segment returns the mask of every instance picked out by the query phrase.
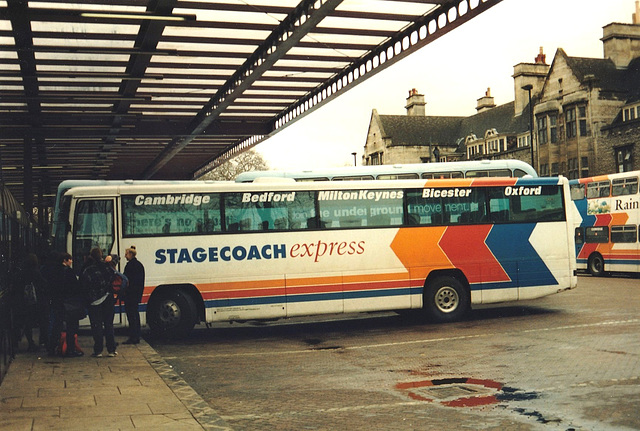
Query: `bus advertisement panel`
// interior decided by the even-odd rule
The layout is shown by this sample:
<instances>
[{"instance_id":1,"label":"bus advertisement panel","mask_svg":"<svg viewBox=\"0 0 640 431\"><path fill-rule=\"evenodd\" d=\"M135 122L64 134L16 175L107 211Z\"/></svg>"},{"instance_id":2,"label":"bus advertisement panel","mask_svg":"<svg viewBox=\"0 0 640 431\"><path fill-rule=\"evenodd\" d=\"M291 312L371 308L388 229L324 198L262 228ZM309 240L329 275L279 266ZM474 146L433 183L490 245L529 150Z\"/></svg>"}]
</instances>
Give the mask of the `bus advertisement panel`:
<instances>
[{"instance_id":1,"label":"bus advertisement panel","mask_svg":"<svg viewBox=\"0 0 640 431\"><path fill-rule=\"evenodd\" d=\"M292 316L384 310L421 309L435 321L449 321L461 318L472 305L540 297L576 287L573 223L569 218L568 181L563 178L485 178L477 179L298 183L291 181L260 183L212 183L137 185L71 188L66 194L70 199L67 247L79 263L94 245L109 253L123 254L126 247L136 245L138 259L146 266L147 284L140 308L152 329L175 335L187 332L198 322L284 318Z\"/></svg>"},{"instance_id":2,"label":"bus advertisement panel","mask_svg":"<svg viewBox=\"0 0 640 431\"><path fill-rule=\"evenodd\" d=\"M640 197L638 186L640 171L605 175L570 181L571 194L575 209L576 228L575 233L576 252L578 269L587 270L593 275L600 276L609 271L630 272L640 272L640 244L638 240L638 226L640 222Z\"/></svg>"}]
</instances>

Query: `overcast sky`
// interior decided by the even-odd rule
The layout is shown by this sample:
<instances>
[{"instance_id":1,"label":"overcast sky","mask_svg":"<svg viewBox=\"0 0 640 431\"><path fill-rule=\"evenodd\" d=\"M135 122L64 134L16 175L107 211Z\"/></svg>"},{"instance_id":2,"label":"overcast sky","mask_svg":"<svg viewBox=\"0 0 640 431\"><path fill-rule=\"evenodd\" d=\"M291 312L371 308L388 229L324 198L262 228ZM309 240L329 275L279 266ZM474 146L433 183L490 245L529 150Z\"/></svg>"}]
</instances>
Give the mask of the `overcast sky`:
<instances>
[{"instance_id":1,"label":"overcast sky","mask_svg":"<svg viewBox=\"0 0 640 431\"><path fill-rule=\"evenodd\" d=\"M403 115L409 90L415 88L425 96L427 115L469 116L475 113L476 102L489 87L496 104L500 105L514 100L513 66L519 63L533 63L541 46L550 65L557 49L562 47L570 57L603 58L602 27L613 22L631 23L636 0L504 0L485 12L354 88L255 147L267 160L272 169L291 169L333 167L353 164L352 152L357 152L357 160L360 165L372 109L383 115Z\"/></svg>"}]
</instances>

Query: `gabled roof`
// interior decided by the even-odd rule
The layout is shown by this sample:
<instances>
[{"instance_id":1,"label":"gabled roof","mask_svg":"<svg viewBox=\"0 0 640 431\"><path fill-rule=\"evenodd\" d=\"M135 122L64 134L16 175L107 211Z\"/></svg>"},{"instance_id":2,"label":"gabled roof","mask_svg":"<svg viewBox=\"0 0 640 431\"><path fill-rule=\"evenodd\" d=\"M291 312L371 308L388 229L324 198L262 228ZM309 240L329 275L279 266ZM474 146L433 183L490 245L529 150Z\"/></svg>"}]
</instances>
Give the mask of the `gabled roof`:
<instances>
[{"instance_id":1,"label":"gabled roof","mask_svg":"<svg viewBox=\"0 0 640 431\"><path fill-rule=\"evenodd\" d=\"M474 133L477 137L482 138L485 132L490 129L495 128L499 134L515 134L524 132L528 130L528 116L524 114L528 114L528 108L523 111L523 115L514 116L515 102L510 102L466 118L462 123L459 133L461 137Z\"/></svg>"},{"instance_id":2,"label":"gabled roof","mask_svg":"<svg viewBox=\"0 0 640 431\"><path fill-rule=\"evenodd\" d=\"M628 89L629 95L627 99L627 103L632 103L636 102L640 100L640 57L639 57L631 61L629 65L625 71L623 79L626 87Z\"/></svg>"},{"instance_id":3,"label":"gabled roof","mask_svg":"<svg viewBox=\"0 0 640 431\"><path fill-rule=\"evenodd\" d=\"M380 126L383 133L383 137L392 139L392 146L427 146L431 144L449 144L453 145L458 137L457 132L464 117L426 116L386 115L379 115Z\"/></svg>"},{"instance_id":4,"label":"gabled roof","mask_svg":"<svg viewBox=\"0 0 640 431\"><path fill-rule=\"evenodd\" d=\"M455 146L458 140L474 133L478 138L482 138L487 130L495 128L499 134L512 134L521 133L528 130L528 119L527 115L514 116L514 102L510 102L482 112L478 113L469 117L447 116L417 116L395 115L378 115L383 137L392 139L392 146L416 146L434 144ZM529 111L525 110L525 114Z\"/></svg>"},{"instance_id":5,"label":"gabled roof","mask_svg":"<svg viewBox=\"0 0 640 431\"><path fill-rule=\"evenodd\" d=\"M594 85L605 91L618 92L623 92L627 91L627 86L624 81L625 70L617 69L615 65L611 59L604 59L577 57L569 57L562 48L558 48L558 54L563 56L572 72L581 83L585 83L589 80L593 80Z\"/></svg>"}]
</instances>

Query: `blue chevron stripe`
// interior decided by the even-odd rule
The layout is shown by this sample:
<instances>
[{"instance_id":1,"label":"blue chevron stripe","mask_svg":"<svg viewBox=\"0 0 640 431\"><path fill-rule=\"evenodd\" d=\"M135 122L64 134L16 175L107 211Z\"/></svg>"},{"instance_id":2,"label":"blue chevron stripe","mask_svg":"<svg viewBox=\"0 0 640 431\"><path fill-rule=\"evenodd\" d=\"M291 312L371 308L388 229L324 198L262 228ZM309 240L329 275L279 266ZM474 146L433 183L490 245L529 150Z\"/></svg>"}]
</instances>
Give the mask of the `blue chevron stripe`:
<instances>
[{"instance_id":1,"label":"blue chevron stripe","mask_svg":"<svg viewBox=\"0 0 640 431\"><path fill-rule=\"evenodd\" d=\"M534 222L525 224L502 224L494 225L486 241L488 247L505 270L512 281L500 284L499 288L549 285L555 285L559 283L549 270L541 257L531 244L529 240L536 225Z\"/></svg>"}]
</instances>

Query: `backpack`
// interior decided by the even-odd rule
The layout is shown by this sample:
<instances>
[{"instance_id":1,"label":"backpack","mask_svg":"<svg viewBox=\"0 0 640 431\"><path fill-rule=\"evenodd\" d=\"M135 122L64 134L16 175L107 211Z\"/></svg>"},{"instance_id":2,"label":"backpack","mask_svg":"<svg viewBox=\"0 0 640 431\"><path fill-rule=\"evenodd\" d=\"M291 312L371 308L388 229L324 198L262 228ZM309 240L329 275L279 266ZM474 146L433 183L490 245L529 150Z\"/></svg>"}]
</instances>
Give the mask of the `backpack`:
<instances>
[{"instance_id":1,"label":"backpack","mask_svg":"<svg viewBox=\"0 0 640 431\"><path fill-rule=\"evenodd\" d=\"M123 296L125 291L128 286L128 279L125 275L118 271L116 271L112 282L112 289L115 294L119 297Z\"/></svg>"},{"instance_id":2,"label":"backpack","mask_svg":"<svg viewBox=\"0 0 640 431\"><path fill-rule=\"evenodd\" d=\"M90 302L96 301L96 300L101 298L108 293L112 291L112 282L114 274L112 270L108 268L106 263L98 262L90 265L83 271L82 278L82 283L87 291Z\"/></svg>"}]
</instances>

